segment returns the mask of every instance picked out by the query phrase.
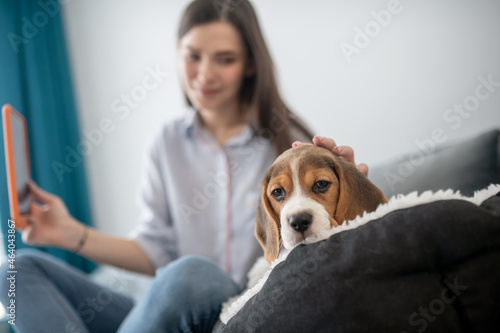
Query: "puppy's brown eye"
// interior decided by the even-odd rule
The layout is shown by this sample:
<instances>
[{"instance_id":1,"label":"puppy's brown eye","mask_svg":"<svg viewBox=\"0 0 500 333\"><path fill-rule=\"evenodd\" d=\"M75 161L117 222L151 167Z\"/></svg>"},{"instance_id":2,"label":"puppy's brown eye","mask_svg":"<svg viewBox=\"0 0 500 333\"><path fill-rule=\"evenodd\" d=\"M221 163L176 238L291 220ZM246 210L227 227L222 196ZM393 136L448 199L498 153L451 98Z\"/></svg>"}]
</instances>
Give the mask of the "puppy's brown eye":
<instances>
[{"instance_id":1,"label":"puppy's brown eye","mask_svg":"<svg viewBox=\"0 0 500 333\"><path fill-rule=\"evenodd\" d=\"M278 201L280 201L284 199L286 194L283 188L278 188L272 191L272 196Z\"/></svg>"},{"instance_id":2,"label":"puppy's brown eye","mask_svg":"<svg viewBox=\"0 0 500 333\"><path fill-rule=\"evenodd\" d=\"M313 187L313 191L316 193L322 193L328 190L329 187L331 183L327 181L321 180L315 183Z\"/></svg>"}]
</instances>

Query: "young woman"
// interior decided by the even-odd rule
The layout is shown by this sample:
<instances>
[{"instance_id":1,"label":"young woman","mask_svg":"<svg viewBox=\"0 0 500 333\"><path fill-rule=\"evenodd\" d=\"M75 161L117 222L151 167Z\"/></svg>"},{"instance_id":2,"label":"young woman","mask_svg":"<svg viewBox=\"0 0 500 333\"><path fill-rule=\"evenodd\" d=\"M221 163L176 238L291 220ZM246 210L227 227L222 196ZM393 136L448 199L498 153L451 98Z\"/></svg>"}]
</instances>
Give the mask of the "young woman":
<instances>
[{"instance_id":1,"label":"young woman","mask_svg":"<svg viewBox=\"0 0 500 333\"><path fill-rule=\"evenodd\" d=\"M92 260L155 276L143 298L135 306L131 298L93 283L88 277L58 260L38 251L19 251L17 259L16 330L20 332L179 332L210 332L218 317L222 302L240 292L246 281L246 274L262 251L254 236L254 219L261 179L278 154L289 148L295 140L310 141L312 135L290 111L280 96L274 74L272 62L252 6L247 0L231 1L195 0L185 10L178 32L179 72L188 107L184 117L164 126L146 154L140 196L141 214L138 226L127 239L108 236L85 226L73 218L59 198L42 190L33 183L29 187L41 206L33 204L29 225L21 233L26 243L42 246L55 246L74 251ZM315 143L352 162L354 152L348 147L336 148L334 140L315 137ZM3 305L7 304L6 293L0 295ZM6 290L7 279L2 278L2 290ZM359 166L366 173L366 165ZM8 267L2 266L4 275Z\"/></svg>"}]
</instances>

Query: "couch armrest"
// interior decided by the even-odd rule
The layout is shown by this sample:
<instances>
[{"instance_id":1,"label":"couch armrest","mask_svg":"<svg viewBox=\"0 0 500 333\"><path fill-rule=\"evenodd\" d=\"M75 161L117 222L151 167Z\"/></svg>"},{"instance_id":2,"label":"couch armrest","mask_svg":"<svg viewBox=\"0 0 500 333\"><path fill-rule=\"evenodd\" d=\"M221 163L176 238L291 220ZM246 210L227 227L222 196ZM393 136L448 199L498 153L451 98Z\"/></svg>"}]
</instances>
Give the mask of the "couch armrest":
<instances>
[{"instance_id":1,"label":"couch armrest","mask_svg":"<svg viewBox=\"0 0 500 333\"><path fill-rule=\"evenodd\" d=\"M492 183L500 184L500 130L496 129L486 132L481 135L465 141L447 146L441 146L426 154L422 151L415 151L397 160L376 166L370 170L369 177L383 192L388 198L397 194L407 194L413 191L422 192L428 190L436 191L442 189L451 189L460 191L463 195L470 196L477 190L481 189Z\"/></svg>"}]
</instances>

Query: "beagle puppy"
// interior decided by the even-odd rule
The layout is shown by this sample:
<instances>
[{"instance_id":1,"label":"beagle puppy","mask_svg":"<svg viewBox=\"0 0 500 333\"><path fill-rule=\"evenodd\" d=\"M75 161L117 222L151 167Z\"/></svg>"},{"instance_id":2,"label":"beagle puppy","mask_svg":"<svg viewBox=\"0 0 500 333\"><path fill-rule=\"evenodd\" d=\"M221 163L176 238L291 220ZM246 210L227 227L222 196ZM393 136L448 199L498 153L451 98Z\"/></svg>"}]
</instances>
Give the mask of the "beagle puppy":
<instances>
[{"instance_id":1,"label":"beagle puppy","mask_svg":"<svg viewBox=\"0 0 500 333\"><path fill-rule=\"evenodd\" d=\"M382 192L351 163L346 162L325 149L310 145L305 145L289 149L279 156L268 171L263 181L261 195L257 209L255 233L257 238L264 250L265 259L270 263L278 257L282 245L288 251L309 237L317 235L320 231L330 229L367 212L373 212L378 205L387 202Z\"/></svg>"},{"instance_id":2,"label":"beagle puppy","mask_svg":"<svg viewBox=\"0 0 500 333\"><path fill-rule=\"evenodd\" d=\"M325 149L310 145L305 145L289 149L279 156L268 171L262 183L262 190L257 209L255 232L257 238L264 250L264 257L259 258L250 272L247 288L243 293L232 298L224 303L220 317L221 322L225 324L255 295L260 291L275 266L285 259L288 254L296 245L321 239L319 233L328 234L328 230L367 212L371 212L387 200L379 189L351 163L346 162ZM285 250L280 252L282 245Z\"/></svg>"}]
</instances>

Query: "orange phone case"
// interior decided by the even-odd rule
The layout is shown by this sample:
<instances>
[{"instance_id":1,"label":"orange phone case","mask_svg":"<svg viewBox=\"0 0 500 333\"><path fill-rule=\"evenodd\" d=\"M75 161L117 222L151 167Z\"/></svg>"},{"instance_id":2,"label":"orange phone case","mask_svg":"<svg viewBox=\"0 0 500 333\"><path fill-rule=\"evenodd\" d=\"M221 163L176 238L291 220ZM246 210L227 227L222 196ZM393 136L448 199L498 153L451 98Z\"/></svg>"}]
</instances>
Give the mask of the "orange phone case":
<instances>
[{"instance_id":1,"label":"orange phone case","mask_svg":"<svg viewBox=\"0 0 500 333\"><path fill-rule=\"evenodd\" d=\"M27 179L31 180L30 169L29 148L28 144L27 125L25 118L19 113L9 104L5 104L2 108L2 115L4 136L5 154L8 187L11 219L15 222L15 227L21 229L25 228L27 221L27 215L20 215L17 189L16 184L16 173L14 153L13 133L12 132L11 121L12 117L17 117L20 122L22 123L24 140L24 151L27 175Z\"/></svg>"}]
</instances>

